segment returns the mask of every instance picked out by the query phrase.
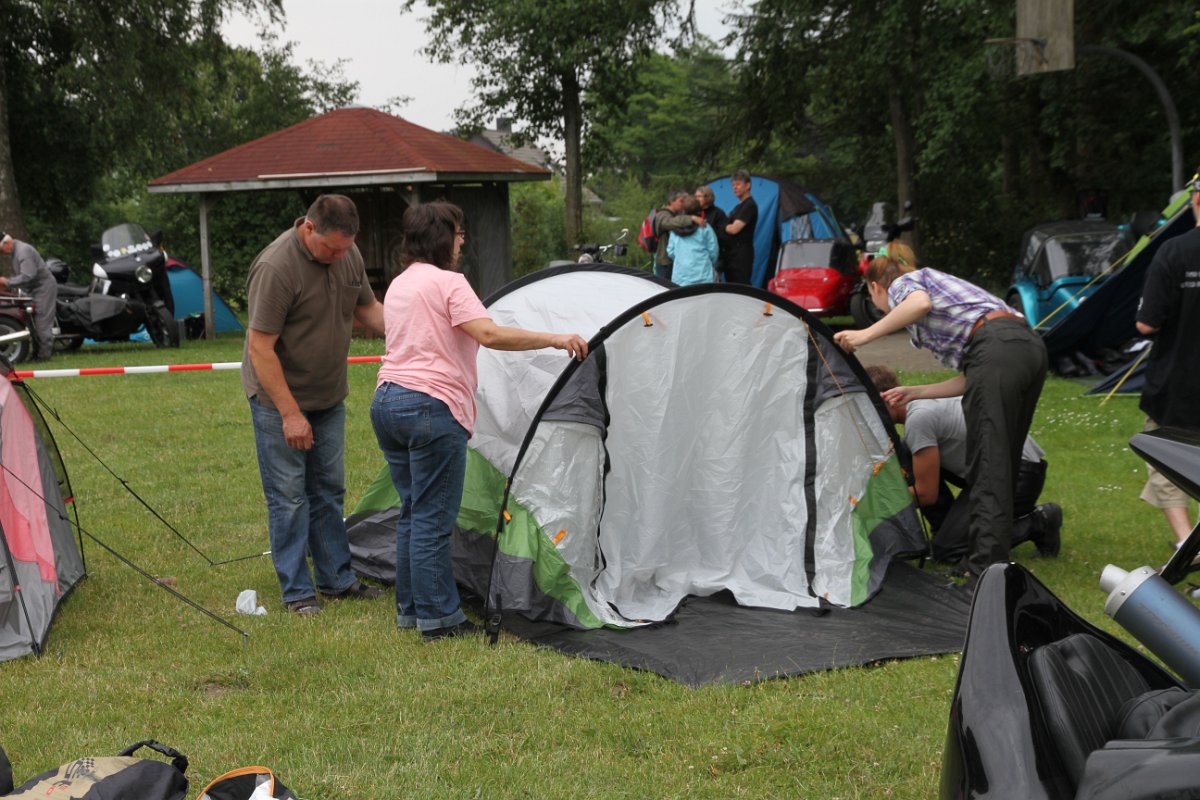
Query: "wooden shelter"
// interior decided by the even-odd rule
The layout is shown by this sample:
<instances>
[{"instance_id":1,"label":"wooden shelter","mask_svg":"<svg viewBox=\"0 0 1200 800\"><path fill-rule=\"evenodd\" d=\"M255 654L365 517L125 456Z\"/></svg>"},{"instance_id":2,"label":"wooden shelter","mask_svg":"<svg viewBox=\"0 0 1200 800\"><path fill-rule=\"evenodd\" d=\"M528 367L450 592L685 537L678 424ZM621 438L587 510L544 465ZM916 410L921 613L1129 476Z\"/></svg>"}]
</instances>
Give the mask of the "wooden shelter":
<instances>
[{"instance_id":1,"label":"wooden shelter","mask_svg":"<svg viewBox=\"0 0 1200 800\"><path fill-rule=\"evenodd\" d=\"M509 182L551 179L547 170L449 135L438 133L372 108L354 107L332 111L246 143L150 181L147 188L153 193L193 193L199 195L199 226L207 337L212 337L211 265L207 218L212 195L231 192L295 189L314 197L323 192L350 194L358 207L361 225L358 241L373 287L381 293L397 270L403 211L411 205L438 199L450 200L463 208L471 231L462 258L462 270L478 293L484 297L510 280L512 247L508 187Z\"/></svg>"}]
</instances>

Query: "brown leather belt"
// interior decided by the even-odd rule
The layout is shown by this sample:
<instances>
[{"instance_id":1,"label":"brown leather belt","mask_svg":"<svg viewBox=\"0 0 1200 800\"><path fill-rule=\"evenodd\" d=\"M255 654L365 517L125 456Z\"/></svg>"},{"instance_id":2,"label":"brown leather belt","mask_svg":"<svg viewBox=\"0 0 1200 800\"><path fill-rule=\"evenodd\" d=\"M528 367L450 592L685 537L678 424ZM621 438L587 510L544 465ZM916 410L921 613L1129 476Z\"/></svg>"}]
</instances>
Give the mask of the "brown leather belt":
<instances>
[{"instance_id":1,"label":"brown leather belt","mask_svg":"<svg viewBox=\"0 0 1200 800\"><path fill-rule=\"evenodd\" d=\"M968 342L973 338L975 334L984 324L987 321L1004 318L1010 318L1024 320L1024 317L1013 313L998 309L987 313L979 317L973 325L968 336Z\"/></svg>"}]
</instances>

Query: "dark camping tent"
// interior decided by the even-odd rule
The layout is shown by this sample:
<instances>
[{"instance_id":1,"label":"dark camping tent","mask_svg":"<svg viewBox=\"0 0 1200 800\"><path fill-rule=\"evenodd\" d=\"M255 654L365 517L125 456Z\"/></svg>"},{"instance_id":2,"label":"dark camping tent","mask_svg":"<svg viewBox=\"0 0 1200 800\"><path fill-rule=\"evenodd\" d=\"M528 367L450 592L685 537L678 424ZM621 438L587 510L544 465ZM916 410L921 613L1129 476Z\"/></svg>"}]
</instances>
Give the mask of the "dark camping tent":
<instances>
[{"instance_id":1,"label":"dark camping tent","mask_svg":"<svg viewBox=\"0 0 1200 800\"><path fill-rule=\"evenodd\" d=\"M1135 319L1146 271L1162 243L1191 229L1195 224L1187 191L1175 196L1163 213L1164 222L1150 233L1142 237L1138 242L1086 300L1068 313L1060 316L1050 328L1041 330L1052 364L1064 357L1072 357L1076 353L1094 354L1118 349L1136 336Z\"/></svg>"},{"instance_id":2,"label":"dark camping tent","mask_svg":"<svg viewBox=\"0 0 1200 800\"><path fill-rule=\"evenodd\" d=\"M967 605L934 588L936 581L893 558L925 549L894 428L859 364L833 344L829 328L786 300L749 287L708 285L670 290L635 273L602 268L546 270L512 284L486 301L497 323L594 334L586 361L572 363L554 350L518 354L480 349L477 429L470 443L466 488L454 536L456 577L517 635L570 652L655 671L688 683L749 680L958 648ZM384 477L356 509L350 525L357 570L385 580L394 578L395 496Z\"/></svg>"},{"instance_id":3,"label":"dark camping tent","mask_svg":"<svg viewBox=\"0 0 1200 800\"><path fill-rule=\"evenodd\" d=\"M11 365L0 359L0 510L0 662L43 650L51 623L60 604L85 574L80 548L72 533L64 499L71 500L69 483L62 460L48 427L23 382L14 378Z\"/></svg>"},{"instance_id":4,"label":"dark camping tent","mask_svg":"<svg viewBox=\"0 0 1200 800\"><path fill-rule=\"evenodd\" d=\"M200 276L187 265L173 258L167 258L168 275L174 300L174 315L176 319L186 319L195 315L203 316L204 308L203 284ZM213 317L216 333L239 331L243 331L244 327L223 299L214 292L213 297Z\"/></svg>"},{"instance_id":5,"label":"dark camping tent","mask_svg":"<svg viewBox=\"0 0 1200 800\"><path fill-rule=\"evenodd\" d=\"M755 234L755 258L751 282L755 286L763 289L774 274L778 250L782 242L798 239L818 240L844 238L845 234L830 208L813 194L787 180L755 175L751 175L751 195L757 204L759 216ZM739 203L733 192L731 177L727 176L712 180L707 185L714 191L714 203L728 213Z\"/></svg>"},{"instance_id":6,"label":"dark camping tent","mask_svg":"<svg viewBox=\"0 0 1200 800\"><path fill-rule=\"evenodd\" d=\"M1146 361L1149 356L1150 343L1147 341L1142 349L1134 351L1126 362L1117 367L1094 386L1085 394L1106 396L1110 394L1140 395L1145 384L1145 369Z\"/></svg>"}]
</instances>

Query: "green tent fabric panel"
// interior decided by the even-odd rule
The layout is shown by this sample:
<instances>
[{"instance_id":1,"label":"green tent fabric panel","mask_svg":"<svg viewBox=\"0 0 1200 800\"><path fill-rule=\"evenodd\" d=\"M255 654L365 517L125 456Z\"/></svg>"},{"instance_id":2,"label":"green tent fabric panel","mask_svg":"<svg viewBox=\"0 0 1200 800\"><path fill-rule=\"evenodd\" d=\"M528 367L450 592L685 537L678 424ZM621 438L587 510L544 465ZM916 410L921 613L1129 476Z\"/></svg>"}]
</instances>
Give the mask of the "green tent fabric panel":
<instances>
[{"instance_id":1,"label":"green tent fabric panel","mask_svg":"<svg viewBox=\"0 0 1200 800\"><path fill-rule=\"evenodd\" d=\"M867 600L872 554L869 537L874 528L882 522L902 512L912 504L912 497L897 458L892 454L868 482L866 491L855 507L852 517L854 543L856 562L852 580L851 596L853 605L857 606Z\"/></svg>"},{"instance_id":2,"label":"green tent fabric panel","mask_svg":"<svg viewBox=\"0 0 1200 800\"><path fill-rule=\"evenodd\" d=\"M506 522L501 547L507 555L532 561L534 581L544 594L567 607L580 623L592 627L601 627L603 623L591 612L583 598L578 585L570 576L568 567L546 533L533 519L532 515L511 497L507 508L512 519ZM456 521L457 527L493 537L507 478L474 449L468 449L462 504ZM354 509L354 514L372 513L399 506L400 502L385 464Z\"/></svg>"},{"instance_id":3,"label":"green tent fabric panel","mask_svg":"<svg viewBox=\"0 0 1200 800\"><path fill-rule=\"evenodd\" d=\"M399 505L399 498L391 481L388 465L384 463L374 479L356 505L352 511L352 515L368 514L386 510Z\"/></svg>"},{"instance_id":4,"label":"green tent fabric panel","mask_svg":"<svg viewBox=\"0 0 1200 800\"><path fill-rule=\"evenodd\" d=\"M456 521L458 527L467 530L477 531L494 539L501 503L503 498L506 478L488 460L472 448L467 449L466 471L460 509Z\"/></svg>"},{"instance_id":5,"label":"green tent fabric panel","mask_svg":"<svg viewBox=\"0 0 1200 800\"><path fill-rule=\"evenodd\" d=\"M467 452L466 469L462 502L456 523L459 527L477 531L493 537L499 512L499 505L504 494L505 477L475 450L469 448ZM375 513L400 506L400 499L392 482L388 466L386 462L382 467L353 510L354 515Z\"/></svg>"},{"instance_id":6,"label":"green tent fabric panel","mask_svg":"<svg viewBox=\"0 0 1200 800\"><path fill-rule=\"evenodd\" d=\"M565 606L576 618L581 625L592 628L603 627L603 622L589 609L577 582L571 577L569 568L549 536L536 522L528 511L510 499L508 510L512 519L506 521L501 539L501 550L508 556L532 561L534 582L544 594Z\"/></svg>"}]
</instances>

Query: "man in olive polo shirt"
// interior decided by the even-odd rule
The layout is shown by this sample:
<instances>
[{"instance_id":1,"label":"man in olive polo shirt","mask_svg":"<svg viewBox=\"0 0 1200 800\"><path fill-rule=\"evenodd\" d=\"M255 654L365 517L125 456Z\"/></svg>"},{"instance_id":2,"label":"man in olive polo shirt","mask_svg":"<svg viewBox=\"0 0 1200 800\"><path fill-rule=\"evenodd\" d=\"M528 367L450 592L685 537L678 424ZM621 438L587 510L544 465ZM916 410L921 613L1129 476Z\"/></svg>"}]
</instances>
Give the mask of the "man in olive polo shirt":
<instances>
[{"instance_id":1,"label":"man in olive polo shirt","mask_svg":"<svg viewBox=\"0 0 1200 800\"><path fill-rule=\"evenodd\" d=\"M369 286L361 254L354 243L360 225L355 204L343 195L322 195L307 212L256 257L251 266L247 285L249 320L241 376L251 410L261 477L267 505L271 552L287 610L306 616L320 613L316 591L330 598L374 598L383 592L360 583L352 571L344 519L344 482L345 398L348 394L347 361L353 318L382 335L384 310ZM311 555L315 584L307 560Z\"/></svg>"}]
</instances>

